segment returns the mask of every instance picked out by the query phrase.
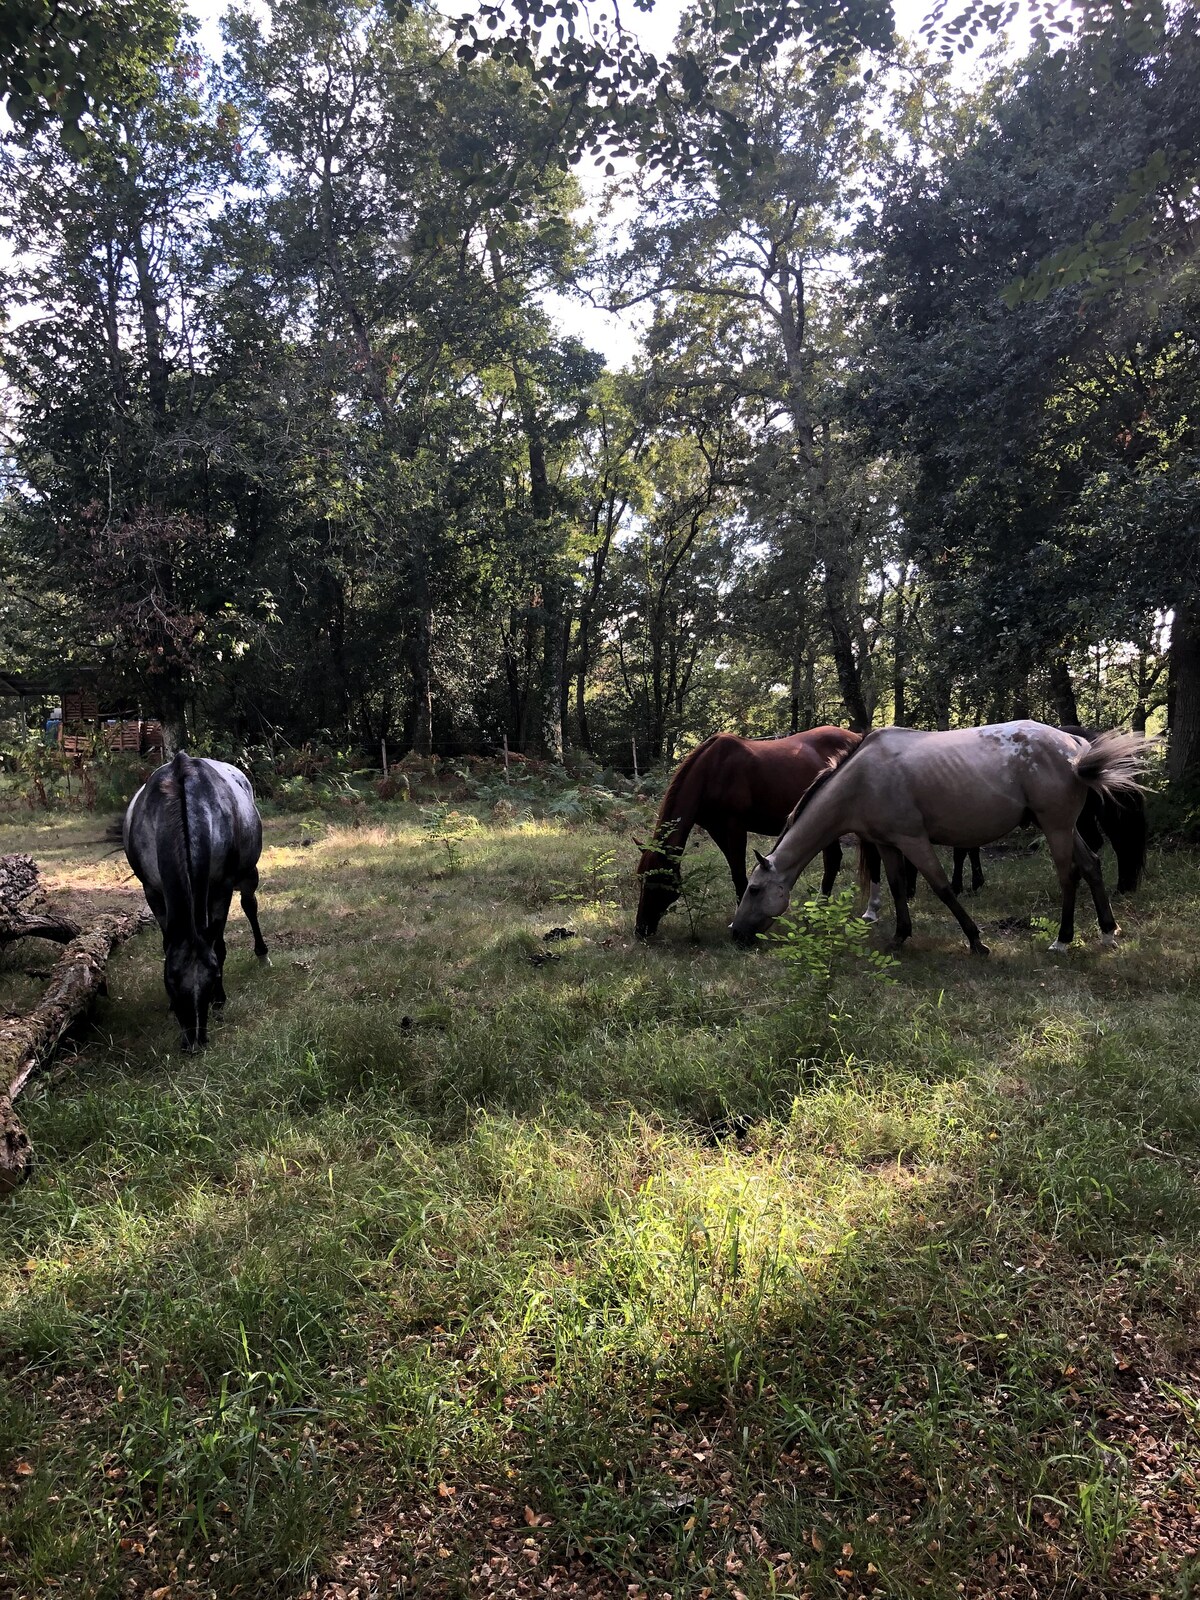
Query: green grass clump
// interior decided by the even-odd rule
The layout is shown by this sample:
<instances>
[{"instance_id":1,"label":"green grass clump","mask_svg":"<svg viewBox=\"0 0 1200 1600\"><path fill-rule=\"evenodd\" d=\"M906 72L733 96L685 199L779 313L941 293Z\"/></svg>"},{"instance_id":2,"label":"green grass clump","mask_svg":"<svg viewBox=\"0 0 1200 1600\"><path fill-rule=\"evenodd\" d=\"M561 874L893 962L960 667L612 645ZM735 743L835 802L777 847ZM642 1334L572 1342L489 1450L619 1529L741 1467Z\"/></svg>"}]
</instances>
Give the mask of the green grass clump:
<instances>
[{"instance_id":1,"label":"green grass clump","mask_svg":"<svg viewBox=\"0 0 1200 1600\"><path fill-rule=\"evenodd\" d=\"M260 907L274 967L258 969L243 926L231 927L227 1013L202 1056L179 1055L152 934L122 949L88 1036L20 1102L39 1156L36 1180L0 1207L0 1596L283 1596L328 1592L520 1595L536 1583L598 1595L915 1596L1003 1593L1188 1596L1197 1582L1200 1377L1196 1364L1200 1106L1197 1070L1200 873L1189 855L1154 861L1115 957L1086 942L1057 959L1030 938L1027 919L1053 913L1054 885L1041 859L996 863L977 910L995 954L975 963L941 905L919 895L916 938L893 969L863 961L856 939L822 945L814 913L797 960L730 947L726 888L670 919L651 948L632 939L634 846L600 824L481 811L475 827L411 809L405 820L270 819ZM89 821L38 822L0 838L0 848L32 847L60 888L119 887ZM25 1003L30 956L8 952L0 969L0 1001Z\"/></svg>"}]
</instances>

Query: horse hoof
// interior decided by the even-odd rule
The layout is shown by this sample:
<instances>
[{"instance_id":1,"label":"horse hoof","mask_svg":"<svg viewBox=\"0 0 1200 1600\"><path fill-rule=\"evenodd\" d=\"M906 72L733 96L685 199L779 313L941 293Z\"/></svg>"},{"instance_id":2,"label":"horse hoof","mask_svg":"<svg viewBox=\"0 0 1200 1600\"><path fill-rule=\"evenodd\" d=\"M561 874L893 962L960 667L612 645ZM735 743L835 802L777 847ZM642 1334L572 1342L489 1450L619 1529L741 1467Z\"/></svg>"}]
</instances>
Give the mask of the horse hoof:
<instances>
[{"instance_id":1,"label":"horse hoof","mask_svg":"<svg viewBox=\"0 0 1200 1600\"><path fill-rule=\"evenodd\" d=\"M878 914L872 911L868 908L861 913L861 920L869 924L875 924L879 919Z\"/></svg>"},{"instance_id":2,"label":"horse hoof","mask_svg":"<svg viewBox=\"0 0 1200 1600\"><path fill-rule=\"evenodd\" d=\"M1070 945L1061 941L1057 938L1047 947L1049 953L1061 953L1070 950Z\"/></svg>"},{"instance_id":3,"label":"horse hoof","mask_svg":"<svg viewBox=\"0 0 1200 1600\"><path fill-rule=\"evenodd\" d=\"M1117 948L1117 933L1119 930L1109 933L1100 935L1100 944L1103 949L1114 950Z\"/></svg>"},{"instance_id":4,"label":"horse hoof","mask_svg":"<svg viewBox=\"0 0 1200 1600\"><path fill-rule=\"evenodd\" d=\"M971 947L971 954L981 957L989 957L991 949L982 942L978 942Z\"/></svg>"},{"instance_id":5,"label":"horse hoof","mask_svg":"<svg viewBox=\"0 0 1200 1600\"><path fill-rule=\"evenodd\" d=\"M260 965L269 969L272 965L268 952L265 949L261 952L256 952L257 959Z\"/></svg>"}]
</instances>

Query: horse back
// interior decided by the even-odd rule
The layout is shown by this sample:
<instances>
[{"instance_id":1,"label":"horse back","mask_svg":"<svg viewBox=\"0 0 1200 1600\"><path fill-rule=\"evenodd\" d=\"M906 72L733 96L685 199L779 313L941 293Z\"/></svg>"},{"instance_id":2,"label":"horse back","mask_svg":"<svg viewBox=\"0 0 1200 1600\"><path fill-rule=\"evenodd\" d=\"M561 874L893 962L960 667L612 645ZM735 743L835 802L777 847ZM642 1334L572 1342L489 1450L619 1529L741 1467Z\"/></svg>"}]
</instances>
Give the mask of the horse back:
<instances>
[{"instance_id":1,"label":"horse back","mask_svg":"<svg viewBox=\"0 0 1200 1600\"><path fill-rule=\"evenodd\" d=\"M704 789L697 816L735 822L748 832L779 833L798 800L820 773L839 762L860 742L860 734L828 725L779 739L753 740L723 734L714 741L703 773Z\"/></svg>"},{"instance_id":2,"label":"horse back","mask_svg":"<svg viewBox=\"0 0 1200 1600\"><path fill-rule=\"evenodd\" d=\"M144 887L165 901L167 921L187 920L191 907L206 907L214 887L231 889L253 869L261 852L261 823L248 780L232 765L206 758L192 759L182 752L154 772L129 803L123 829L127 858Z\"/></svg>"}]
</instances>

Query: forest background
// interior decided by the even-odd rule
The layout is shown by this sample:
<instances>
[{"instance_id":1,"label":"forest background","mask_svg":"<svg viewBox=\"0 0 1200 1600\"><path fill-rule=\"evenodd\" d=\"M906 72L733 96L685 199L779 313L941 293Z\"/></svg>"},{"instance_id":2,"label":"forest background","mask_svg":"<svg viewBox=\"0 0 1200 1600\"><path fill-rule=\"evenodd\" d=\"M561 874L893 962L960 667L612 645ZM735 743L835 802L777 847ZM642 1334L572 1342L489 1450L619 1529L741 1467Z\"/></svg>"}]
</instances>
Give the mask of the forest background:
<instances>
[{"instance_id":1,"label":"forest background","mask_svg":"<svg viewBox=\"0 0 1200 1600\"><path fill-rule=\"evenodd\" d=\"M552 760L668 762L718 727L769 736L824 722L942 726L1020 716L1169 729L1169 776L1186 794L1200 766L1200 564L1197 559L1200 42L1192 6L969 7L905 41L878 0L776 7L708 0L684 13L674 45L651 56L612 12L551 0L442 12L380 0L285 0L226 13L222 48L169 0L155 0L127 27L72 43L81 83L63 95L36 60L6 60L9 120L0 166L3 416L0 498L0 669L36 677L96 668L195 751L310 743L357 755L510 750ZM619 368L588 345L596 305L625 316L637 339ZM957 43L985 47L969 77L947 59ZM1030 43L1018 55L996 31L1013 20Z\"/></svg>"}]
</instances>

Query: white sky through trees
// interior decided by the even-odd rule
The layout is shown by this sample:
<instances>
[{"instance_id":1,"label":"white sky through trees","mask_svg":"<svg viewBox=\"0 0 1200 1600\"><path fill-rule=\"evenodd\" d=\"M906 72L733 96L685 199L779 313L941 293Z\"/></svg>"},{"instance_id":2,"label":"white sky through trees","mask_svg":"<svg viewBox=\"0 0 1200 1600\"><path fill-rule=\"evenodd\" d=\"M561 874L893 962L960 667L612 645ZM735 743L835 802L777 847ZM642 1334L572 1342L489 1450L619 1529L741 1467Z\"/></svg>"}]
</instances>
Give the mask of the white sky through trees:
<instances>
[{"instance_id":1,"label":"white sky through trees","mask_svg":"<svg viewBox=\"0 0 1200 1600\"><path fill-rule=\"evenodd\" d=\"M612 314L578 296L547 292L542 301L564 331L577 335L591 348L603 353L609 365L617 369L632 360L640 331L649 314L646 308ZM622 21L641 41L644 47L661 57L670 50L686 0L658 0L649 14L627 6L622 8ZM188 9L200 24L200 40L207 54L219 60L224 48L219 20L230 9L229 0L189 0ZM600 202L604 185L600 166L586 160L576 171L585 193L584 214L597 222L599 229L619 227L620 205L607 221L600 217ZM891 0L899 32L906 37L915 38L932 0ZM1015 29L1009 31L1015 45L1028 44L1028 20L1023 11ZM472 0L445 0L441 8L448 16L473 10ZM977 52L959 58L968 71ZM995 43L990 35L984 35L984 46Z\"/></svg>"}]
</instances>

